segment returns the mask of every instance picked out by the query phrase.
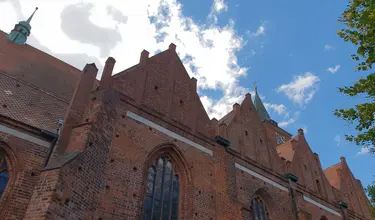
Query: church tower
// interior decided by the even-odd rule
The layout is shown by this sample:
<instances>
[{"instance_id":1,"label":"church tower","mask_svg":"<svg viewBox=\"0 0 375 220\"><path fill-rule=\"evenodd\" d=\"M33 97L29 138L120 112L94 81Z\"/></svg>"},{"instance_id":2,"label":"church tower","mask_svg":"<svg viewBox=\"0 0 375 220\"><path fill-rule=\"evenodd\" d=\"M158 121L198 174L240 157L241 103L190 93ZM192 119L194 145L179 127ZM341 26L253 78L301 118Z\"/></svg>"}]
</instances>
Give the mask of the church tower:
<instances>
[{"instance_id":1,"label":"church tower","mask_svg":"<svg viewBox=\"0 0 375 220\"><path fill-rule=\"evenodd\" d=\"M254 106L258 114L258 115L262 121L265 121L270 123L276 126L277 126L277 123L273 120L272 120L267 111L263 103L260 98L258 93L256 84L254 84L255 95L254 102Z\"/></svg>"},{"instance_id":2,"label":"church tower","mask_svg":"<svg viewBox=\"0 0 375 220\"><path fill-rule=\"evenodd\" d=\"M31 27L30 23L38 7L37 7L30 17L25 21L21 21L17 24L15 26L13 30L9 33L8 38L8 39L14 43L21 45L23 45L26 43L27 39L28 36L30 35Z\"/></svg>"}]
</instances>

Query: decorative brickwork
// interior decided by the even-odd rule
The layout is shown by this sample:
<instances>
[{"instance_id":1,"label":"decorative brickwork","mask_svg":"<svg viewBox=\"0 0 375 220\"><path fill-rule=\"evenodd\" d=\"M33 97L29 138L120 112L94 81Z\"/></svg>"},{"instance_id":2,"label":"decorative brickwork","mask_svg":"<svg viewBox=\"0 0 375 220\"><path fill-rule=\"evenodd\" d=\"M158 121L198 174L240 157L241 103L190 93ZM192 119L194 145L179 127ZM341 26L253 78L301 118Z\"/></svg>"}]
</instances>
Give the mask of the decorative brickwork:
<instances>
[{"instance_id":1,"label":"decorative brickwork","mask_svg":"<svg viewBox=\"0 0 375 220\"><path fill-rule=\"evenodd\" d=\"M253 220L260 208L255 209L252 199L259 198L266 207L269 219L273 220L322 219L370 219L367 199L360 183L352 174L344 158L336 165L323 171L317 154L313 153L301 129L295 138L270 121L261 121L249 93L241 104L233 104L233 110L221 119L210 120L197 94L197 80L189 77L176 51L174 43L166 50L151 58L146 50L141 52L140 63L113 76L114 58L108 58L99 84L95 80L97 70L94 64L87 64L82 73L28 46L12 45L0 38L0 45L6 45L5 54L17 54L27 50L29 54L37 54L38 70L45 65L59 71L51 71L57 78L46 83L42 79L45 73L31 74L18 77L23 73L18 66L29 65L28 55L18 60L11 60L6 66L0 59L0 70L4 71L1 79L9 80L5 84L0 82L0 88L7 90L21 79L27 89L11 88L14 95L0 95L11 109L1 109L0 151L5 150L9 163L9 182L5 192L0 199L0 219L55 220L105 220L138 220L143 218L147 183L171 186L167 184L148 180L149 168L156 159L164 156L170 160L179 179L178 208L173 209L173 213L178 213L178 219L221 220ZM298 177L298 183L288 181L286 176L290 172ZM65 120L57 135L57 123L60 118ZM276 142L276 134L283 136L283 144ZM348 204L348 209L339 206L339 200ZM68 86L64 88L60 80L66 79ZM24 93L33 93L29 98L24 98ZM169 201L162 197L153 196L161 201ZM66 76L59 72L67 70ZM161 205L153 203L152 208ZM162 195L171 195L167 191Z\"/></svg>"}]
</instances>

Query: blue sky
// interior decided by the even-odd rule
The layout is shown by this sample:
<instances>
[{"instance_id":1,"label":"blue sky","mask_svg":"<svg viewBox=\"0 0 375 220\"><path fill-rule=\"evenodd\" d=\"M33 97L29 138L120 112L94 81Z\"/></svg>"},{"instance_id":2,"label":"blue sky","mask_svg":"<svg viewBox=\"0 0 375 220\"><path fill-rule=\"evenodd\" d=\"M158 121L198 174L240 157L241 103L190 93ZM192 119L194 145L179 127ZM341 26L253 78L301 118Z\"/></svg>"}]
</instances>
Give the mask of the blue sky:
<instances>
[{"instance_id":1,"label":"blue sky","mask_svg":"<svg viewBox=\"0 0 375 220\"><path fill-rule=\"evenodd\" d=\"M248 1L235 0L227 2L228 11L219 17L219 21L225 21L231 19L236 20L236 31L242 35L246 35L248 30L256 30L260 24L264 24L265 32L264 36L256 42L252 42L247 45L238 53L239 63L252 68L248 72L248 77L241 77L240 84L245 87L250 87L255 80L261 94L272 102L282 103L292 112L300 112L300 116L296 122L286 128L290 133L295 134L298 128L307 128L307 139L313 151L319 154L323 168L327 167L338 162L341 155L346 157L350 167L357 178L365 185L372 183L375 172L369 167L375 167L375 158L366 154L358 154L360 148L344 140L344 134L353 131L354 126L349 125L331 114L334 109L348 107L364 100L359 98L349 98L341 95L336 88L349 85L357 80L362 75L354 70L355 64L349 57L356 49L351 44L345 42L337 36L336 31L342 27L337 21L338 16L342 13L348 1L339 0L327 1L278 1L270 0L256 1L252 0ZM284 94L275 91L280 85L289 83L294 76L303 74L309 71L320 78L316 85L316 92L312 100L302 107L292 101ZM207 0L205 4L199 4L200 0L190 1L183 1L185 14L203 22L211 6ZM278 122L284 121L276 112L270 111L271 116ZM328 71L329 67L334 68L339 65L339 69L334 74ZM257 54L249 58L249 50L256 50Z\"/></svg>"},{"instance_id":2,"label":"blue sky","mask_svg":"<svg viewBox=\"0 0 375 220\"><path fill-rule=\"evenodd\" d=\"M337 36L336 31L342 26L336 21L348 2L343 0L320 1L232 0L188 0L110 1L58 0L54 1L38 0L0 0L0 29L9 32L17 21L30 15L36 6L40 7L32 22L33 29L28 43L81 69L85 63L95 62L101 70L107 56L113 56L117 60L115 71L119 72L137 63L141 50L146 49L152 54L166 49L171 42L177 44L177 50L189 74L198 79L199 94L209 116L219 118L230 110L235 102L240 102L247 92L253 93L253 82L257 82L258 90L272 118L291 134L295 135L298 128L304 128L307 139L313 151L319 154L323 168L339 162L341 156L345 156L355 176L361 180L364 186L374 180L375 170L368 168L375 167L375 158L364 152L358 147L344 140L344 134L355 129L333 115L334 108L348 107L363 100L363 98L352 99L339 94L337 87L349 85L358 79L361 75L354 71L355 63L350 59L350 55L355 52L355 48Z\"/></svg>"}]
</instances>

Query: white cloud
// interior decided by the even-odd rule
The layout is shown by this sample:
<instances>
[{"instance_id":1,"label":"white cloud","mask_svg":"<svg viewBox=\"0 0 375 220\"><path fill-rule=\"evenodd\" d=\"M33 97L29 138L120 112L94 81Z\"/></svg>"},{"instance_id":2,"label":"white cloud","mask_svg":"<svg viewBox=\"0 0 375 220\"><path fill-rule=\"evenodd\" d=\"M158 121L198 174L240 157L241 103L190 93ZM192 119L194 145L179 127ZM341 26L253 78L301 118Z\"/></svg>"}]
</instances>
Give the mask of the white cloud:
<instances>
[{"instance_id":1,"label":"white cloud","mask_svg":"<svg viewBox=\"0 0 375 220\"><path fill-rule=\"evenodd\" d=\"M335 49L332 45L326 44L324 47L325 52L326 51L330 51Z\"/></svg>"},{"instance_id":2,"label":"white cloud","mask_svg":"<svg viewBox=\"0 0 375 220\"><path fill-rule=\"evenodd\" d=\"M278 126L284 128L290 125L291 124L295 123L296 120L293 118L288 119L290 120L280 122L279 121Z\"/></svg>"},{"instance_id":3,"label":"white cloud","mask_svg":"<svg viewBox=\"0 0 375 220\"><path fill-rule=\"evenodd\" d=\"M224 1L225 0L214 0L214 2L213 7L216 12L219 13L223 11L227 11L228 10L228 6L227 5Z\"/></svg>"},{"instance_id":4,"label":"white cloud","mask_svg":"<svg viewBox=\"0 0 375 220\"><path fill-rule=\"evenodd\" d=\"M361 151L357 152L357 156L364 155L370 154L369 153L370 151L368 147L363 147L362 146Z\"/></svg>"},{"instance_id":5,"label":"white cloud","mask_svg":"<svg viewBox=\"0 0 375 220\"><path fill-rule=\"evenodd\" d=\"M340 65L336 65L335 67L330 67L326 70L328 71L332 73L333 73L337 72L340 68Z\"/></svg>"},{"instance_id":6,"label":"white cloud","mask_svg":"<svg viewBox=\"0 0 375 220\"><path fill-rule=\"evenodd\" d=\"M338 133L334 138L335 143L336 141L337 146L340 146L341 142L341 137Z\"/></svg>"},{"instance_id":7,"label":"white cloud","mask_svg":"<svg viewBox=\"0 0 375 220\"><path fill-rule=\"evenodd\" d=\"M300 116L300 112L298 111L296 112L292 115L294 116L289 118L289 114L286 118L286 120L279 122L278 125L280 127L285 128L292 124L293 124L298 120Z\"/></svg>"},{"instance_id":8,"label":"white cloud","mask_svg":"<svg viewBox=\"0 0 375 220\"><path fill-rule=\"evenodd\" d=\"M268 111L272 110L273 111L284 117L288 117L289 116L289 112L287 110L286 106L283 104L276 104L268 103L264 103L264 105L267 110Z\"/></svg>"},{"instance_id":9,"label":"white cloud","mask_svg":"<svg viewBox=\"0 0 375 220\"><path fill-rule=\"evenodd\" d=\"M302 128L304 132L304 134L308 133L308 128L309 127L305 126Z\"/></svg>"},{"instance_id":10,"label":"white cloud","mask_svg":"<svg viewBox=\"0 0 375 220\"><path fill-rule=\"evenodd\" d=\"M316 84L320 81L319 77L309 72L307 72L303 75L294 76L292 81L288 84L284 84L280 86L280 87L275 90L278 92L282 92L291 100L295 103L301 106L303 106L303 104L308 103L312 99L316 92L317 88Z\"/></svg>"},{"instance_id":11,"label":"white cloud","mask_svg":"<svg viewBox=\"0 0 375 220\"><path fill-rule=\"evenodd\" d=\"M265 28L262 24L258 29L253 35L256 36L265 35Z\"/></svg>"},{"instance_id":12,"label":"white cloud","mask_svg":"<svg viewBox=\"0 0 375 220\"><path fill-rule=\"evenodd\" d=\"M182 12L182 5L175 0L118 1L114 0L107 1L91 0L48 1L36 0L22 0L17 8L8 2L0 2L0 7L8 10L2 10L1 16L9 19L0 19L0 29L9 32L18 20L16 10L20 9L18 15L24 18L29 16L37 4L39 9L32 22L32 37L40 41L40 45L29 43L39 49L49 51L54 54L82 53L99 60L103 66L107 57L101 57L100 45L93 40L88 40L84 43L72 39L61 30L62 17L60 15L65 8L73 4L89 2L93 4L90 10L89 19L94 26L114 30L120 34L121 40L108 50L108 54L117 60L114 71L116 73L121 71L138 63L141 50L146 49L153 55L158 51L167 49L171 41L177 45L177 51L190 76L198 79L198 90L211 89L223 93L222 97L216 100L203 96L202 100L210 116L219 118L230 110L235 102L241 102L245 94L250 90L239 86L239 77L246 75L247 67L239 65L236 53L241 50L246 43L242 36L238 35L234 29L235 24L232 19L224 26L218 27L215 22L208 20L206 24L198 24L192 18L184 16ZM215 0L212 7L216 13L226 11L228 7L224 1ZM77 60L73 65L81 70L86 65L87 60ZM116 9L116 20L113 14L108 14L108 7ZM60 59L70 62L61 55ZM82 30L86 29L83 25Z\"/></svg>"},{"instance_id":13,"label":"white cloud","mask_svg":"<svg viewBox=\"0 0 375 220\"><path fill-rule=\"evenodd\" d=\"M224 1L225 0L214 0L212 5L211 7L211 11L207 17L209 21L213 23L213 24L217 24L218 20L218 14L220 14L220 13L228 10L228 6L227 5Z\"/></svg>"},{"instance_id":14,"label":"white cloud","mask_svg":"<svg viewBox=\"0 0 375 220\"><path fill-rule=\"evenodd\" d=\"M202 96L200 97L203 105L205 108L210 118L214 118L219 119L232 110L233 104L242 102L246 94L250 92L249 89L241 87L237 87L235 88L229 88L225 90L224 89L224 94L220 99L216 100L213 99L207 96Z\"/></svg>"}]
</instances>

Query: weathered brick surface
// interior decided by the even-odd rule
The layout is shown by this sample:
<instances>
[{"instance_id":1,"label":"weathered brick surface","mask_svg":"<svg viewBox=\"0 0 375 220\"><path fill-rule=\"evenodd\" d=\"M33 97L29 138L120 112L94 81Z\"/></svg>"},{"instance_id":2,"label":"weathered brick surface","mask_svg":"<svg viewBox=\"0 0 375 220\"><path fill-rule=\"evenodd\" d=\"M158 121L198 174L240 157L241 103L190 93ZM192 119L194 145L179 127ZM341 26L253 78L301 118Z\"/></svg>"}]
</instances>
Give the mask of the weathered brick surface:
<instances>
[{"instance_id":1,"label":"weathered brick surface","mask_svg":"<svg viewBox=\"0 0 375 220\"><path fill-rule=\"evenodd\" d=\"M9 169L9 183L4 194L0 199L0 212L1 214L0 219L23 219L26 209L28 205L34 189L37 185L41 168L48 153L48 148L34 144L25 140L0 132L0 150L5 151L6 153L7 164Z\"/></svg>"},{"instance_id":2,"label":"weathered brick surface","mask_svg":"<svg viewBox=\"0 0 375 220\"><path fill-rule=\"evenodd\" d=\"M369 219L366 201L360 198L364 195L359 182L353 177L345 181L337 181L345 186L333 188L323 172L318 156L312 152L302 134L294 138L290 144L293 154L290 161L279 157L275 140L275 130L290 138L287 133L278 128L260 121L254 110L250 95L240 104L234 105L233 111L221 120L210 120L196 92L196 80L189 77L175 51L175 46L171 45L169 49L149 59L147 51L142 52L139 64L113 77L109 77L113 66L108 67L98 90L91 92L87 101L92 82L83 85L86 92L71 101L70 111L66 115L76 117L71 124L71 130L60 134L68 142L64 152L58 152L51 157L48 166L43 168L43 163L47 156L48 149L18 140L11 136L4 134L0 136L7 144L7 148L11 149L15 158L23 158L11 164L12 179L5 195L0 201L0 207L5 207L0 213L8 219L42 219L61 220L121 219L137 220L142 219L147 170L152 162L162 155L169 155L180 178L179 211L179 219L220 220L253 219L251 199L259 195L265 203L272 219L288 220L293 219L291 194L237 168L235 164L239 164L285 187L289 187L284 175L289 172L296 173L300 180L296 187L295 196L296 209L299 219L314 220L324 216L328 219L343 219L303 200L304 195L341 213L336 201L345 200L343 193L349 193L348 203L350 208L344 212L349 216L358 219ZM165 133L126 116L129 111L212 151L210 155ZM213 140L219 134L233 143L226 149ZM352 176L349 168L345 168L344 176ZM13 165L20 168L14 173ZM31 171L38 175L30 175ZM321 184L318 188L316 180Z\"/></svg>"}]
</instances>

